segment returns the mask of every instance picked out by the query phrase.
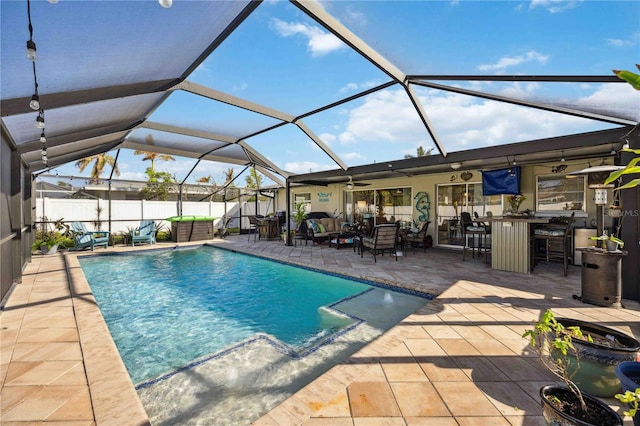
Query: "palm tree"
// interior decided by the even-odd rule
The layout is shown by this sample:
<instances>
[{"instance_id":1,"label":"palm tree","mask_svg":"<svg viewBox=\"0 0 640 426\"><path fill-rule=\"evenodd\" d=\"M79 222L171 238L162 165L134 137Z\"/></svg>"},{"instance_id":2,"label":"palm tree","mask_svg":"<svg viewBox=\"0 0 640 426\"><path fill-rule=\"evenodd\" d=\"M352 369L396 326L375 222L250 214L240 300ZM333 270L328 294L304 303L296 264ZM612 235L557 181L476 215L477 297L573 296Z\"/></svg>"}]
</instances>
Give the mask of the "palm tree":
<instances>
[{"instance_id":1,"label":"palm tree","mask_svg":"<svg viewBox=\"0 0 640 426\"><path fill-rule=\"evenodd\" d=\"M425 150L422 146L418 146L416 150L416 156L410 154L406 154L404 157L405 159L419 157L426 156L430 155L434 148L433 147L427 150Z\"/></svg>"},{"instance_id":2,"label":"palm tree","mask_svg":"<svg viewBox=\"0 0 640 426\"><path fill-rule=\"evenodd\" d=\"M108 165L112 168L115 175L118 176L120 175L119 169L115 163L115 159L111 156L106 153L101 153L78 160L75 164L79 169L80 174L92 163L94 163L93 168L91 172L91 178L90 183L98 183L101 175L104 170L105 165Z\"/></svg>"},{"instance_id":3,"label":"palm tree","mask_svg":"<svg viewBox=\"0 0 640 426\"><path fill-rule=\"evenodd\" d=\"M224 172L225 174L225 185L229 184L234 178L234 175L235 171L233 168L229 168ZM233 186L233 184L228 185L231 186Z\"/></svg>"},{"instance_id":4,"label":"palm tree","mask_svg":"<svg viewBox=\"0 0 640 426\"><path fill-rule=\"evenodd\" d=\"M161 154L159 153L140 150L135 150L133 155L144 155L143 161L151 161L151 167L150 167L152 174L155 173L155 160L170 161L175 161L175 158L170 155L166 154ZM153 136L150 134L148 134L145 139L146 144L150 145L154 145Z\"/></svg>"},{"instance_id":5,"label":"palm tree","mask_svg":"<svg viewBox=\"0 0 640 426\"><path fill-rule=\"evenodd\" d=\"M263 179L262 175L261 175L256 171L255 167L251 169L249 175L247 175L245 179L247 188L255 189L259 190L262 185Z\"/></svg>"},{"instance_id":6,"label":"palm tree","mask_svg":"<svg viewBox=\"0 0 640 426\"><path fill-rule=\"evenodd\" d=\"M197 183L205 183L209 184L210 183L214 185L216 185L214 178L210 175L206 176L203 176L196 180Z\"/></svg>"}]
</instances>

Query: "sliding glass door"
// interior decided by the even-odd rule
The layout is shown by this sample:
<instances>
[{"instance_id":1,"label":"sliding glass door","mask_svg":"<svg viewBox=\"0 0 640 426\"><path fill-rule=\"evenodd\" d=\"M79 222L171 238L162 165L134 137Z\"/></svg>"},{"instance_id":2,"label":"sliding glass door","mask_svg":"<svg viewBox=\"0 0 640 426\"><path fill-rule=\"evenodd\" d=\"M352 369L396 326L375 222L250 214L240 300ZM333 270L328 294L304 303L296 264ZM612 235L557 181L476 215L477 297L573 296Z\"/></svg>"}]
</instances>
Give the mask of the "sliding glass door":
<instances>
[{"instance_id":1,"label":"sliding glass door","mask_svg":"<svg viewBox=\"0 0 640 426\"><path fill-rule=\"evenodd\" d=\"M473 183L464 183L446 184L438 185L436 189L437 195L436 217L437 237L436 243L439 245L450 246L462 246L463 243L460 225L460 213L465 212L471 213L472 219L476 213L480 218L492 214L500 215L502 212L502 197L498 195L484 197L482 194L482 186L481 182L475 182Z\"/></svg>"},{"instance_id":2,"label":"sliding glass door","mask_svg":"<svg viewBox=\"0 0 640 426\"><path fill-rule=\"evenodd\" d=\"M366 229L378 224L401 222L410 224L412 217L412 207L411 188L405 187L397 188L373 189L366 189L349 191L345 191L345 207L344 211L347 218L352 224L362 224Z\"/></svg>"}]
</instances>

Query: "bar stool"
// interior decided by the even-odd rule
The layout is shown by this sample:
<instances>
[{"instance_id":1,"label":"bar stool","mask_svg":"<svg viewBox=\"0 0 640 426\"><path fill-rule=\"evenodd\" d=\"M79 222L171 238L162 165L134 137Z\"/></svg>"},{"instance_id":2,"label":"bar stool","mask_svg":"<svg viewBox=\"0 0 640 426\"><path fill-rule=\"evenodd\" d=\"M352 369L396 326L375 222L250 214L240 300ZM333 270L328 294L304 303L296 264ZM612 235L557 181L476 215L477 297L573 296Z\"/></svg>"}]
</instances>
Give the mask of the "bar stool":
<instances>
[{"instance_id":1,"label":"bar stool","mask_svg":"<svg viewBox=\"0 0 640 426\"><path fill-rule=\"evenodd\" d=\"M472 258L475 257L475 251L476 247L475 245L476 235L478 238L478 257L480 257L481 251L484 250L485 254L485 262L488 262L488 245L486 241L487 233L487 228L484 226L474 226L470 213L466 212L461 212L461 229L463 241L463 262L465 259L465 255L467 250L471 249L472 253ZM471 236L471 247L468 246L468 236Z\"/></svg>"},{"instance_id":2,"label":"bar stool","mask_svg":"<svg viewBox=\"0 0 640 426\"><path fill-rule=\"evenodd\" d=\"M562 260L563 264L564 276L567 276L568 268L568 261L570 250L571 231L575 215L573 211L566 224L556 224L552 223L541 225L535 228L533 234L533 268L538 260L543 260L548 262L554 260ZM561 250L556 246L561 245ZM541 245L543 243L544 251L542 249Z\"/></svg>"}]
</instances>

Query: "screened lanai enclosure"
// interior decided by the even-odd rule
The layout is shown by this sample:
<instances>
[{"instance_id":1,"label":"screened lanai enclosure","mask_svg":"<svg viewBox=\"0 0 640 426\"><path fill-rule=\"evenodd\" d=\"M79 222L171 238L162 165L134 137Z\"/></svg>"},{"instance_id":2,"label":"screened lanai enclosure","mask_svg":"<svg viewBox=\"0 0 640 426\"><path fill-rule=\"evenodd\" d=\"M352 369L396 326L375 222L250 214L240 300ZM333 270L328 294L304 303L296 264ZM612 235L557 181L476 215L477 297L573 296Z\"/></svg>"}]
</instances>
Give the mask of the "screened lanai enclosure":
<instances>
[{"instance_id":1,"label":"screened lanai enclosure","mask_svg":"<svg viewBox=\"0 0 640 426\"><path fill-rule=\"evenodd\" d=\"M171 172L179 185L192 184L204 176L218 176L231 167L241 179L255 167L270 188L283 188L290 209L289 191L297 185L356 184L361 181L444 172L456 164L460 171L576 159L604 159L623 164L629 159L619 152L623 145L639 146L640 94L612 73L612 69L631 69L637 61L640 3L623 1L598 2L356 1L35 1L1 1L1 56L2 296L21 278L21 270L31 255L35 175L56 173L73 175L75 161L108 152L125 179L146 181L145 173L131 169L135 150L174 156ZM416 194L405 194L405 185L397 185L396 192L370 195L396 201ZM350 193L350 206L367 201L368 193ZM626 221L637 241L637 218ZM115 179L114 170L107 167L101 179ZM629 203L637 205L637 192L628 192ZM398 210L396 217L405 220L408 212ZM430 155L415 155L421 149Z\"/></svg>"}]
</instances>

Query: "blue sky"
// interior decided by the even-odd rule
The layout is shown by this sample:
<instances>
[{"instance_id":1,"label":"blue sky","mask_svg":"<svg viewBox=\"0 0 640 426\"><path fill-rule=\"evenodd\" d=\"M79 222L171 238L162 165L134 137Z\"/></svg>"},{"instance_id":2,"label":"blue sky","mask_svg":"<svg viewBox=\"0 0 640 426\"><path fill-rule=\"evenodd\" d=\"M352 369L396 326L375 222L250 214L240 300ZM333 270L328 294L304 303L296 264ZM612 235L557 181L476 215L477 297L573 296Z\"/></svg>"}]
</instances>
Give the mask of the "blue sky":
<instances>
[{"instance_id":1,"label":"blue sky","mask_svg":"<svg viewBox=\"0 0 640 426\"><path fill-rule=\"evenodd\" d=\"M536 0L532 1L356 1L321 2L326 10L406 74L610 75L612 69L633 69L640 60L640 1L564 1ZM219 48L192 73L188 80L294 115L302 114L388 81L388 77L286 1L265 1ZM428 149L434 146L401 87L395 86L303 120L349 166L403 158L405 154L414 154L418 145ZM449 152L606 128L612 125L419 87L415 89L445 148ZM496 94L529 98L566 105L589 105L593 108L636 110L635 120L640 120L640 95L624 85L541 83L441 82ZM175 93L149 119L153 121L242 136L267 125L273 120L208 101L187 93ZM290 125L279 130L245 140L279 167L297 173L337 168L336 164L295 127ZM120 178L144 180L144 169L150 164L122 149L119 160ZM155 168L173 173L180 181L195 164L193 159L178 158L173 162L159 162ZM228 164L209 163L199 165L189 180L210 175L220 184ZM59 174L78 174L73 164L57 168ZM174 0L173 8L189 7L189 3Z\"/></svg>"}]
</instances>

